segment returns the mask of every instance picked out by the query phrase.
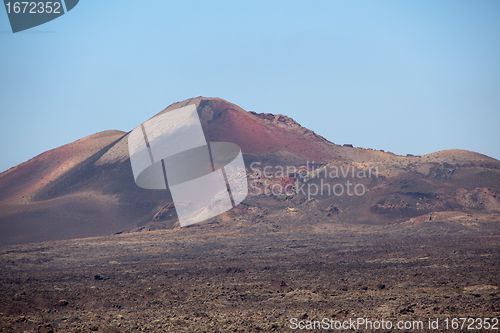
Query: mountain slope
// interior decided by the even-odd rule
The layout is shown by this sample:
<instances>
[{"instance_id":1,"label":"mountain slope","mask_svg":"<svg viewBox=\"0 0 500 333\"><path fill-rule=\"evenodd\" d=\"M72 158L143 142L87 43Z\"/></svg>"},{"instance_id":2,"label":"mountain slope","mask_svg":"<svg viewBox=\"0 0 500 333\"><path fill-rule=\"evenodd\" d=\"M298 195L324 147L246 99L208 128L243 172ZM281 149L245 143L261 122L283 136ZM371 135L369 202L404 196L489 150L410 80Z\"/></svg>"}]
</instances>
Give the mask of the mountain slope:
<instances>
[{"instance_id":1,"label":"mountain slope","mask_svg":"<svg viewBox=\"0 0 500 333\"><path fill-rule=\"evenodd\" d=\"M234 142L242 148L249 178L250 193L241 206L208 221L221 228L256 228L265 232L289 228L300 229L346 223L384 224L388 222L401 223L417 218L436 218L436 212L452 212L461 213L490 212L500 209L500 162L481 154L459 150L444 151L422 156L397 156L391 153L361 148L346 147L334 144L283 115L261 114L246 111L222 99L198 97L171 105L157 115L190 104L196 104L207 141L223 141ZM129 160L127 144L128 134L120 131L107 131L92 135L67 145L51 150L0 174L0 244L12 244L59 239L88 237L127 231L179 227L169 191L141 189L135 185Z\"/></svg>"}]
</instances>

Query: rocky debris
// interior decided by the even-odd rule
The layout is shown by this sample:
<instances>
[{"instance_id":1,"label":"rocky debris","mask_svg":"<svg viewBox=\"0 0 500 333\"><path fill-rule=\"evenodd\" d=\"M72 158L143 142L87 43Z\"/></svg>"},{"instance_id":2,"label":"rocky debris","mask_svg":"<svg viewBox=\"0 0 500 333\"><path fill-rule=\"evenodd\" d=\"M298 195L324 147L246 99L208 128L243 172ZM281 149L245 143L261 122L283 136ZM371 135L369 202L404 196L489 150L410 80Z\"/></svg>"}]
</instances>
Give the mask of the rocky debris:
<instances>
[{"instance_id":1,"label":"rocky debris","mask_svg":"<svg viewBox=\"0 0 500 333\"><path fill-rule=\"evenodd\" d=\"M500 209L499 191L491 188L476 188L470 191L460 188L453 193L447 194L424 193L412 192L402 192L388 196L381 200L370 208L370 211L377 214L387 215L416 216L422 215L428 212L441 212L457 210L466 211L474 210L479 211L496 211Z\"/></svg>"},{"instance_id":2,"label":"rocky debris","mask_svg":"<svg viewBox=\"0 0 500 333\"><path fill-rule=\"evenodd\" d=\"M287 116L281 114L263 113L258 113L253 111L249 111L249 113L261 119L266 120L278 125L288 127L295 129L305 129L297 122L291 118Z\"/></svg>"},{"instance_id":3,"label":"rocky debris","mask_svg":"<svg viewBox=\"0 0 500 333\"><path fill-rule=\"evenodd\" d=\"M53 333L55 332L51 324L49 323L42 323L44 324L40 324L37 328L37 332L40 333Z\"/></svg>"},{"instance_id":4,"label":"rocky debris","mask_svg":"<svg viewBox=\"0 0 500 333\"><path fill-rule=\"evenodd\" d=\"M263 233L261 229L240 228L233 231L202 226L196 228L128 234L51 243L42 247L32 244L2 248L0 255L0 327L2 332L138 332L184 331L197 332L290 332L289 319L312 320L330 318L337 320L359 317L371 319L412 320L442 319L458 316L500 317L500 282L498 218L483 223L481 228L466 229L452 219L437 222L438 216L431 221L412 225L400 224L359 228L342 223L318 224L295 231L285 230ZM89 272L97 268L112 275L113 279L104 283L89 278ZM41 265L35 263L41 257L55 258ZM69 305L55 306L61 300L66 300ZM476 214L463 214L465 218L475 218ZM482 213L485 220L492 214ZM296 215L306 208L301 206Z\"/></svg>"},{"instance_id":5,"label":"rocky debris","mask_svg":"<svg viewBox=\"0 0 500 333\"><path fill-rule=\"evenodd\" d=\"M463 207L467 209L482 210L491 211L500 209L500 191L495 189L478 187L471 191L468 191L462 188L456 191L455 197L458 203Z\"/></svg>"},{"instance_id":6,"label":"rocky debris","mask_svg":"<svg viewBox=\"0 0 500 333\"><path fill-rule=\"evenodd\" d=\"M63 307L68 305L69 303L68 301L63 299L64 300L59 300L57 304L57 306Z\"/></svg>"},{"instance_id":7,"label":"rocky debris","mask_svg":"<svg viewBox=\"0 0 500 333\"><path fill-rule=\"evenodd\" d=\"M228 267L226 270L226 274L235 273L244 273L245 270L237 267Z\"/></svg>"},{"instance_id":8,"label":"rocky debris","mask_svg":"<svg viewBox=\"0 0 500 333\"><path fill-rule=\"evenodd\" d=\"M330 205L324 210L328 213L327 216L332 216L332 214L339 213L339 209L335 206L334 205Z\"/></svg>"},{"instance_id":9,"label":"rocky debris","mask_svg":"<svg viewBox=\"0 0 500 333\"><path fill-rule=\"evenodd\" d=\"M284 280L272 280L271 282L271 286L279 288L285 287L289 286L287 284Z\"/></svg>"},{"instance_id":10,"label":"rocky debris","mask_svg":"<svg viewBox=\"0 0 500 333\"><path fill-rule=\"evenodd\" d=\"M165 218L169 218L176 214L175 209L175 205L172 201L171 203L169 203L164 206L153 216L152 221L153 222L159 221ZM165 216L168 215L170 216Z\"/></svg>"}]
</instances>

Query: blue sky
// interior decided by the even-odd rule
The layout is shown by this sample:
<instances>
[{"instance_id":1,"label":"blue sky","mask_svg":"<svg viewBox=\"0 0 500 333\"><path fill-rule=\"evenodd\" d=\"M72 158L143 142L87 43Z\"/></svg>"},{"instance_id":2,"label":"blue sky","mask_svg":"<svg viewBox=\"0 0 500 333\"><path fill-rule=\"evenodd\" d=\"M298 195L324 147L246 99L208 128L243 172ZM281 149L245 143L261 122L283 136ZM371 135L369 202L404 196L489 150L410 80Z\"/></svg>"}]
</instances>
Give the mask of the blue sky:
<instances>
[{"instance_id":1,"label":"blue sky","mask_svg":"<svg viewBox=\"0 0 500 333\"><path fill-rule=\"evenodd\" d=\"M174 1L122 1L82 0L72 11L53 21L23 32L12 34L5 10L0 9L0 109L2 122L0 172L43 152L97 132L110 129L129 131L173 102L197 96L221 97L248 110L285 114L334 143L386 150L399 154L424 154L451 148L472 150L500 159L500 1L495 1Z\"/></svg>"}]
</instances>

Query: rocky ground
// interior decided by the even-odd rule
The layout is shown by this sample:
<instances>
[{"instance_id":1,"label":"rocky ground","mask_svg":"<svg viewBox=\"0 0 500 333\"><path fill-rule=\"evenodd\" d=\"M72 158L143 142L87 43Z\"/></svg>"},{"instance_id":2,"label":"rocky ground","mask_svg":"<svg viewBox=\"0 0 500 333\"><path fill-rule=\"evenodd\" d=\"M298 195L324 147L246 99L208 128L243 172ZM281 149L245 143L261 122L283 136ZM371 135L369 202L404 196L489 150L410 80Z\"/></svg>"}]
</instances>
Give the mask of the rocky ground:
<instances>
[{"instance_id":1,"label":"rocky ground","mask_svg":"<svg viewBox=\"0 0 500 333\"><path fill-rule=\"evenodd\" d=\"M182 229L153 231L104 237L0 247L0 332L291 332L291 321L306 323L323 320L342 321L361 318L377 321L423 321L426 328L412 331L428 331L428 319L439 319L439 331L447 331L443 321L461 317L474 318L500 318L500 220L497 215L479 216L471 215L468 223L449 220L419 222L414 220L385 225L355 226L338 222L323 225L300 228L300 232L282 228L270 228L268 232L258 232L267 228L231 227L226 223L194 226ZM368 332L372 330L362 327L355 331Z\"/></svg>"}]
</instances>

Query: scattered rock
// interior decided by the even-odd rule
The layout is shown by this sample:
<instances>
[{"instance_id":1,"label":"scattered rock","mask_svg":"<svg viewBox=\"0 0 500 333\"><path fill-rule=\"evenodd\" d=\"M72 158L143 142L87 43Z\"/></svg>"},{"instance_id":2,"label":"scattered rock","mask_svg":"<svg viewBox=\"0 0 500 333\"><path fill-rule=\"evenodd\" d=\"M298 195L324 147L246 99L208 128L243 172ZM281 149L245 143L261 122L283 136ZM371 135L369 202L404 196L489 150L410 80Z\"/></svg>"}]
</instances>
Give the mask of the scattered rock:
<instances>
[{"instance_id":1,"label":"scattered rock","mask_svg":"<svg viewBox=\"0 0 500 333\"><path fill-rule=\"evenodd\" d=\"M288 286L285 281L281 280L272 280L271 283L272 286L275 287L286 287Z\"/></svg>"},{"instance_id":2,"label":"scattered rock","mask_svg":"<svg viewBox=\"0 0 500 333\"><path fill-rule=\"evenodd\" d=\"M37 331L39 333L54 333L54 329L52 328L51 324L47 323L45 323L38 326Z\"/></svg>"},{"instance_id":3,"label":"scattered rock","mask_svg":"<svg viewBox=\"0 0 500 333\"><path fill-rule=\"evenodd\" d=\"M27 322L27 318L25 316L21 315L20 315L18 319L15 321L20 322Z\"/></svg>"},{"instance_id":4,"label":"scattered rock","mask_svg":"<svg viewBox=\"0 0 500 333\"><path fill-rule=\"evenodd\" d=\"M409 308L404 308L399 311L401 315L402 314L405 314L414 313L414 310L408 307Z\"/></svg>"},{"instance_id":5,"label":"scattered rock","mask_svg":"<svg viewBox=\"0 0 500 333\"><path fill-rule=\"evenodd\" d=\"M331 215L339 212L339 210L336 206L332 205L330 205L324 210L328 213L327 216L331 216Z\"/></svg>"},{"instance_id":6,"label":"scattered rock","mask_svg":"<svg viewBox=\"0 0 500 333\"><path fill-rule=\"evenodd\" d=\"M63 299L64 300L59 300L58 304L56 305L63 307L68 305L69 303L68 301Z\"/></svg>"}]
</instances>

